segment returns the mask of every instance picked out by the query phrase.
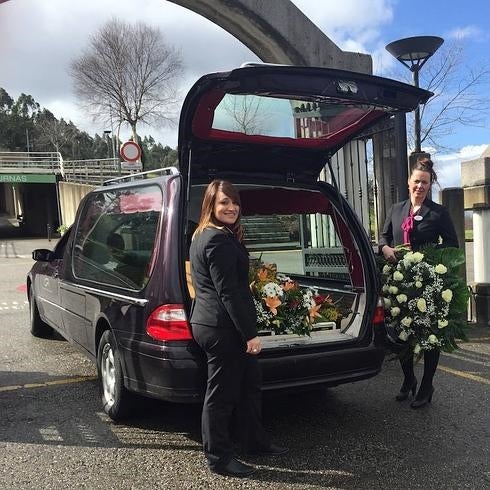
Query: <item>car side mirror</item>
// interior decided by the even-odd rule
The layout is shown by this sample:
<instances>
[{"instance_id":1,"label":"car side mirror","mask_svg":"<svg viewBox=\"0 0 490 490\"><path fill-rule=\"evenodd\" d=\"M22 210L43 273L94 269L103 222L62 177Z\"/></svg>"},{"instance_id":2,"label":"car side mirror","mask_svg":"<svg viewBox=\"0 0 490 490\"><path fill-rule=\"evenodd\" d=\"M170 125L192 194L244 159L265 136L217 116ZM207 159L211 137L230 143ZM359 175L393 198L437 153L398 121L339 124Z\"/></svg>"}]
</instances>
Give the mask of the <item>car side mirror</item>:
<instances>
[{"instance_id":1,"label":"car side mirror","mask_svg":"<svg viewBox=\"0 0 490 490\"><path fill-rule=\"evenodd\" d=\"M32 253L32 259L36 261L39 261L50 262L55 259L55 255L53 251L46 249L34 249Z\"/></svg>"}]
</instances>

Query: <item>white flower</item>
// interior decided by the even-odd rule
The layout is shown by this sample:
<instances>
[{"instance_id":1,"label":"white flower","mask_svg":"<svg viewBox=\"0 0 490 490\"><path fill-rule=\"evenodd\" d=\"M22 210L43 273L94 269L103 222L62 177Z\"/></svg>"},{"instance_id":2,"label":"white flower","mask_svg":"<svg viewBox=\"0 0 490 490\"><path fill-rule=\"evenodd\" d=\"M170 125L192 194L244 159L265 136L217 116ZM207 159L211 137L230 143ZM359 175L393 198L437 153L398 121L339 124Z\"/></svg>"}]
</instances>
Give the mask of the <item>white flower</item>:
<instances>
[{"instance_id":1,"label":"white flower","mask_svg":"<svg viewBox=\"0 0 490 490\"><path fill-rule=\"evenodd\" d=\"M432 344L437 344L438 342L438 341L437 337L433 334L430 334L428 338L428 342Z\"/></svg>"},{"instance_id":2,"label":"white flower","mask_svg":"<svg viewBox=\"0 0 490 490\"><path fill-rule=\"evenodd\" d=\"M419 311L422 312L422 313L427 311L427 306L426 302L424 298L419 298L416 304Z\"/></svg>"},{"instance_id":3,"label":"white flower","mask_svg":"<svg viewBox=\"0 0 490 490\"><path fill-rule=\"evenodd\" d=\"M403 261L406 267L408 267L413 261L413 252L408 252L404 255L403 260Z\"/></svg>"},{"instance_id":4,"label":"white flower","mask_svg":"<svg viewBox=\"0 0 490 490\"><path fill-rule=\"evenodd\" d=\"M269 297L275 297L277 296L282 297L283 295L283 290L278 284L271 282L263 286L262 291L263 295Z\"/></svg>"},{"instance_id":5,"label":"white flower","mask_svg":"<svg viewBox=\"0 0 490 490\"><path fill-rule=\"evenodd\" d=\"M385 264L382 271L385 275L386 274L390 273L391 269L391 267L390 266L386 264L386 266Z\"/></svg>"},{"instance_id":6,"label":"white flower","mask_svg":"<svg viewBox=\"0 0 490 490\"><path fill-rule=\"evenodd\" d=\"M442 320L438 320L438 328L440 329L444 328L448 325L448 321L444 319Z\"/></svg>"},{"instance_id":7,"label":"white flower","mask_svg":"<svg viewBox=\"0 0 490 490\"><path fill-rule=\"evenodd\" d=\"M382 290L385 294L386 293L389 291L389 286L385 284L386 285L383 285Z\"/></svg>"},{"instance_id":8,"label":"white flower","mask_svg":"<svg viewBox=\"0 0 490 490\"><path fill-rule=\"evenodd\" d=\"M403 274L401 272L397 271L395 271L393 275L393 279L396 281L402 281L404 278Z\"/></svg>"},{"instance_id":9,"label":"white flower","mask_svg":"<svg viewBox=\"0 0 490 490\"><path fill-rule=\"evenodd\" d=\"M405 341L407 341L409 337L409 333L404 330L402 330L399 334L398 336L400 340Z\"/></svg>"},{"instance_id":10,"label":"white flower","mask_svg":"<svg viewBox=\"0 0 490 490\"><path fill-rule=\"evenodd\" d=\"M389 292L392 294L396 295L398 292L398 288L395 286L390 286L389 288Z\"/></svg>"},{"instance_id":11,"label":"white flower","mask_svg":"<svg viewBox=\"0 0 490 490\"><path fill-rule=\"evenodd\" d=\"M447 267L446 267L442 264L437 264L434 269L436 273L441 274L445 274L447 271Z\"/></svg>"},{"instance_id":12,"label":"white flower","mask_svg":"<svg viewBox=\"0 0 490 490\"><path fill-rule=\"evenodd\" d=\"M447 290L442 291L441 295L444 301L445 301L448 303L450 303L452 299L453 295L452 291L449 289L445 289Z\"/></svg>"},{"instance_id":13,"label":"white flower","mask_svg":"<svg viewBox=\"0 0 490 490\"><path fill-rule=\"evenodd\" d=\"M421 288L423 284L422 283L421 281L416 281L415 284L416 288Z\"/></svg>"},{"instance_id":14,"label":"white flower","mask_svg":"<svg viewBox=\"0 0 490 490\"><path fill-rule=\"evenodd\" d=\"M391 307L391 300L388 298L383 298L384 300L384 305L385 309L387 309Z\"/></svg>"},{"instance_id":15,"label":"white flower","mask_svg":"<svg viewBox=\"0 0 490 490\"><path fill-rule=\"evenodd\" d=\"M414 348L414 354L416 354L420 353L421 349L421 346L417 343Z\"/></svg>"},{"instance_id":16,"label":"white flower","mask_svg":"<svg viewBox=\"0 0 490 490\"><path fill-rule=\"evenodd\" d=\"M405 326L405 327L409 327L413 321L411 317L405 317L401 320L401 324Z\"/></svg>"},{"instance_id":17,"label":"white flower","mask_svg":"<svg viewBox=\"0 0 490 490\"><path fill-rule=\"evenodd\" d=\"M425 255L420 252L415 252L413 255L413 261L414 263L418 263L422 261Z\"/></svg>"},{"instance_id":18,"label":"white flower","mask_svg":"<svg viewBox=\"0 0 490 490\"><path fill-rule=\"evenodd\" d=\"M398 303L403 303L407 302L408 298L405 294L400 294L396 296Z\"/></svg>"},{"instance_id":19,"label":"white flower","mask_svg":"<svg viewBox=\"0 0 490 490\"><path fill-rule=\"evenodd\" d=\"M392 307L390 311L392 317L395 317L399 315L401 311L400 308L396 307Z\"/></svg>"}]
</instances>

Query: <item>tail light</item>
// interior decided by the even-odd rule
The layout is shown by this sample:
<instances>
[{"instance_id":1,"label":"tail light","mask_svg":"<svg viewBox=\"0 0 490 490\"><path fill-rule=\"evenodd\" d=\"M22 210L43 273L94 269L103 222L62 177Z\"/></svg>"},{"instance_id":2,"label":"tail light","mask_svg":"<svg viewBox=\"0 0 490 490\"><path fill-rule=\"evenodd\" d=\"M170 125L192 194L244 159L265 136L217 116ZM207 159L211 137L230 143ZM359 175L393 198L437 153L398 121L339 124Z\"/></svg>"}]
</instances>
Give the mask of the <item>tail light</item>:
<instances>
[{"instance_id":1,"label":"tail light","mask_svg":"<svg viewBox=\"0 0 490 490\"><path fill-rule=\"evenodd\" d=\"M146 331L151 338L161 341L178 340L188 340L192 339L191 331L183 305L179 304L169 304L160 306L153 311L147 320Z\"/></svg>"},{"instance_id":2,"label":"tail light","mask_svg":"<svg viewBox=\"0 0 490 490\"><path fill-rule=\"evenodd\" d=\"M383 324L385 320L384 311L384 304L383 300L380 296L378 299L377 305L375 309L373 321L373 324L378 325Z\"/></svg>"}]
</instances>

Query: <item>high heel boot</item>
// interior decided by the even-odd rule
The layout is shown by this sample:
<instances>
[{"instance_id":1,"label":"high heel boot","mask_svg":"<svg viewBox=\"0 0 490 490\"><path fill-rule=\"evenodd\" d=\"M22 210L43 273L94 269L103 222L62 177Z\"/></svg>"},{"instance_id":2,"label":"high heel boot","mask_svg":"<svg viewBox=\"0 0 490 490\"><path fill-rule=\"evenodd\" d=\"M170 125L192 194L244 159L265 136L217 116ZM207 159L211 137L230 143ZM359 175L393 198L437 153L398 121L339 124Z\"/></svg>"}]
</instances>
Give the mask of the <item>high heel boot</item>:
<instances>
[{"instance_id":1,"label":"high heel boot","mask_svg":"<svg viewBox=\"0 0 490 490\"><path fill-rule=\"evenodd\" d=\"M400 359L400 363L402 370L404 374L404 381L401 388L400 387L400 392L396 395L395 399L398 401L403 401L407 399L410 392L412 392L412 396L414 396L416 391L417 385L417 381L414 374L413 363L413 357L412 353L407 353L409 354Z\"/></svg>"},{"instance_id":2,"label":"high heel boot","mask_svg":"<svg viewBox=\"0 0 490 490\"><path fill-rule=\"evenodd\" d=\"M433 378L436 371L440 355L440 349L432 349L424 352L424 374L419 390L415 399L411 404L411 407L415 409L420 408L431 402L434 390L433 385Z\"/></svg>"},{"instance_id":3,"label":"high heel boot","mask_svg":"<svg viewBox=\"0 0 490 490\"><path fill-rule=\"evenodd\" d=\"M400 389L400 392L396 395L395 399L398 401L403 401L407 399L409 395L410 391L412 394L412 396L415 396L417 385L417 379L414 377L411 383L411 384L405 381Z\"/></svg>"}]
</instances>

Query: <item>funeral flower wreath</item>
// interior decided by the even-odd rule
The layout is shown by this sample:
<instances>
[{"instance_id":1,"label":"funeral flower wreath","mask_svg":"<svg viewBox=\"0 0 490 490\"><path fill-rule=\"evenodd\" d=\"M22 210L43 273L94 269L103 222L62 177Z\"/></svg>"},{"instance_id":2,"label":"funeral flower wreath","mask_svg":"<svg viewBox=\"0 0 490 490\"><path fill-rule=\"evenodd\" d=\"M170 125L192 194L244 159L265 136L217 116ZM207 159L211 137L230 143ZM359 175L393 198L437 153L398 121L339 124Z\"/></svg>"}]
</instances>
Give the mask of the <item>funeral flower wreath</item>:
<instances>
[{"instance_id":1,"label":"funeral flower wreath","mask_svg":"<svg viewBox=\"0 0 490 490\"><path fill-rule=\"evenodd\" d=\"M277 266L273 264L267 264L259 260L251 265L249 274L250 286L257 313L257 322L260 330L273 332L275 334L295 334L303 336L309 336L315 324L321 322L338 322L346 313L340 305L340 300L335 302L329 295L321 295L315 287L302 287L288 276L277 272Z\"/></svg>"},{"instance_id":2,"label":"funeral flower wreath","mask_svg":"<svg viewBox=\"0 0 490 490\"><path fill-rule=\"evenodd\" d=\"M399 339L412 348L415 354L419 354L423 351L437 349L450 352L457 348L456 339L467 340L465 331L467 327L466 314L469 295L468 289L459 272L465 261L463 250L455 248L440 248L433 246L428 246L414 253L405 247L396 247L397 263L391 263L383 260L382 271L382 293L384 301L386 327L393 329Z\"/></svg>"}]
</instances>

